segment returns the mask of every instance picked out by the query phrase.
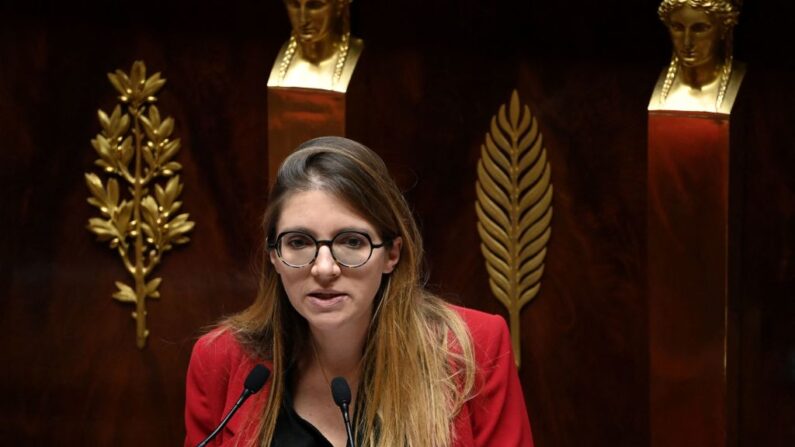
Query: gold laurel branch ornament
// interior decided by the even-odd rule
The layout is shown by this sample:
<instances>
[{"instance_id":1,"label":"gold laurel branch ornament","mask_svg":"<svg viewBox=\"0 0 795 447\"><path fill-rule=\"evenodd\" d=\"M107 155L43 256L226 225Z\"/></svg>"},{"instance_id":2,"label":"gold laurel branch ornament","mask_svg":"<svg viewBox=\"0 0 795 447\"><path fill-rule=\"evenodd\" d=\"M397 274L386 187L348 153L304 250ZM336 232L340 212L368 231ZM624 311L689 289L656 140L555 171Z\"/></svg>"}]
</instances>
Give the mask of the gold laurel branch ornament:
<instances>
[{"instance_id":1,"label":"gold laurel branch ornament","mask_svg":"<svg viewBox=\"0 0 795 447\"><path fill-rule=\"evenodd\" d=\"M520 310L539 293L548 243L551 234L552 202L553 189L550 181L551 173L538 124L527 105L521 108L518 93L514 89L508 107L502 104L497 115L492 117L490 132L486 133L485 144L481 146L481 158L478 163L476 189L477 199L475 207L478 218L477 229L481 239L481 248L489 278L490 289L498 300L508 309L513 349L517 367L521 365Z\"/></svg>"},{"instance_id":2,"label":"gold laurel branch ornament","mask_svg":"<svg viewBox=\"0 0 795 447\"><path fill-rule=\"evenodd\" d=\"M119 101L110 116L100 109L97 113L102 130L91 142L99 157L95 162L107 180L104 184L99 174L85 173L85 180L91 194L87 202L99 209L101 217L90 218L87 227L102 242L107 242L120 256L126 269L133 278L133 286L120 281L115 282L117 290L112 296L118 301L135 305L132 316L136 321L137 347L145 347L149 331L146 326L146 298L161 298L158 289L163 278L148 278L165 253L175 246L189 242L188 234L194 226L187 213L177 214L182 204L178 199L183 186L177 173L182 167L174 158L180 148L180 139L171 139L175 121L171 116L162 120L154 96L166 82L157 72L147 79L145 63L135 60L129 75L120 70L107 74L110 82L120 94Z\"/></svg>"}]
</instances>

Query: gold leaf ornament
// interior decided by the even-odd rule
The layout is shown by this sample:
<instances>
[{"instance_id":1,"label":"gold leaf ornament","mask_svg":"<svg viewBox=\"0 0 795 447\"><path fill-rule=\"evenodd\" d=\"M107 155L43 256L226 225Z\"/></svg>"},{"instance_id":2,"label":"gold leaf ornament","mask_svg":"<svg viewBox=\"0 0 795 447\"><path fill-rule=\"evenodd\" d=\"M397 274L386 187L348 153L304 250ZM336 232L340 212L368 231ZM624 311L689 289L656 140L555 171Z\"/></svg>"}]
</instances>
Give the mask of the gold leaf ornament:
<instances>
[{"instance_id":1,"label":"gold leaf ornament","mask_svg":"<svg viewBox=\"0 0 795 447\"><path fill-rule=\"evenodd\" d=\"M117 289L111 296L118 301L136 305L132 315L136 322L136 342L139 349L145 346L149 331L146 327L146 298L160 299L159 287L163 278L146 279L162 260L162 255L175 245L189 242L188 234L195 228L187 213L174 215L183 203L177 200L184 187L176 173L182 166L173 160L180 148L179 139L170 139L174 129L174 120L170 117L163 119L157 107L155 95L166 82L157 72L147 79L145 64L141 61L135 61L129 75L121 70L108 74L108 79L119 94L120 104L115 106L110 115L101 110L96 113L102 130L90 143L99 157L94 164L101 169L106 181L96 173L85 173L85 182L91 194L87 202L97 208L101 217L90 218L87 227L101 242L108 242L109 247L116 250L133 282L131 286L120 281L115 282ZM129 194L123 198L120 183L124 183Z\"/></svg>"},{"instance_id":2,"label":"gold leaf ornament","mask_svg":"<svg viewBox=\"0 0 795 447\"><path fill-rule=\"evenodd\" d=\"M481 241L481 251L485 259L491 292L508 309L513 349L517 366L521 365L520 326L520 310L536 296L540 289L548 243L551 233L552 204L553 188L551 182L551 171L537 122L527 105L521 107L518 93L514 90L507 108L503 104L492 120L481 149L481 156L477 166L476 197L477 228Z\"/></svg>"}]
</instances>

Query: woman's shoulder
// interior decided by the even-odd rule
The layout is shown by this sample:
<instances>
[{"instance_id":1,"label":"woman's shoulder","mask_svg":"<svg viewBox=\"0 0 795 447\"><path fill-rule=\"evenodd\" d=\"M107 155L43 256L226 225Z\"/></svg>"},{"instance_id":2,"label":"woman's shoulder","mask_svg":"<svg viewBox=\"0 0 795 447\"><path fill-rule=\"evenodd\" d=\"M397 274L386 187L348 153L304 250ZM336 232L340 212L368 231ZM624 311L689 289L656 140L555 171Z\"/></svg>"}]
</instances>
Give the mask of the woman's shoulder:
<instances>
[{"instance_id":1,"label":"woman's shoulder","mask_svg":"<svg viewBox=\"0 0 795 447\"><path fill-rule=\"evenodd\" d=\"M194 353L208 356L229 355L233 355L244 350L235 337L231 329L224 327L218 327L199 337L194 346Z\"/></svg>"},{"instance_id":2,"label":"woman's shoulder","mask_svg":"<svg viewBox=\"0 0 795 447\"><path fill-rule=\"evenodd\" d=\"M246 351L231 329L224 327L219 327L200 337L194 345L186 377L186 403L185 416L187 435L185 445L196 445L203 437L207 435L236 402L244 388L246 378L256 364L263 363L270 368L270 363L258 361ZM251 411L252 404L249 403L236 417L231 420L218 439L222 439L240 430L242 420L246 419L244 414ZM257 395L262 398L267 392L261 392Z\"/></svg>"},{"instance_id":3,"label":"woman's shoulder","mask_svg":"<svg viewBox=\"0 0 795 447\"><path fill-rule=\"evenodd\" d=\"M500 362L512 357L511 337L506 321L502 316L460 306L450 305L451 309L459 315L468 329L476 360L481 366L495 362Z\"/></svg>"},{"instance_id":4,"label":"woman's shoulder","mask_svg":"<svg viewBox=\"0 0 795 447\"><path fill-rule=\"evenodd\" d=\"M459 315L468 328L474 340L485 336L491 337L500 335L504 332L507 332L507 324L502 316L477 310L450 304L448 306Z\"/></svg>"},{"instance_id":5,"label":"woman's shoulder","mask_svg":"<svg viewBox=\"0 0 795 447\"><path fill-rule=\"evenodd\" d=\"M243 382L254 366L261 363L271 369L271 362L259 359L249 353L239 341L231 329L221 327L215 329L199 338L194 346L188 369L188 385L203 388L213 389L217 388L222 394L224 390L232 390L225 400L234 399L242 388Z\"/></svg>"},{"instance_id":6,"label":"woman's shoulder","mask_svg":"<svg viewBox=\"0 0 795 447\"><path fill-rule=\"evenodd\" d=\"M511 344L511 338L506 321L502 316L471 309L450 305L451 309L456 311L469 329L474 350L476 366L475 387L473 394L457 417L455 422L459 440L455 445L460 446L489 445L532 446L532 436L520 381L518 377Z\"/></svg>"},{"instance_id":7,"label":"woman's shoulder","mask_svg":"<svg viewBox=\"0 0 795 447\"><path fill-rule=\"evenodd\" d=\"M231 329L224 327L218 327L203 335L196 341L191 358L191 363L200 368L205 368L210 367L214 369L221 368L228 371L229 367L254 362L252 358L235 336Z\"/></svg>"}]
</instances>

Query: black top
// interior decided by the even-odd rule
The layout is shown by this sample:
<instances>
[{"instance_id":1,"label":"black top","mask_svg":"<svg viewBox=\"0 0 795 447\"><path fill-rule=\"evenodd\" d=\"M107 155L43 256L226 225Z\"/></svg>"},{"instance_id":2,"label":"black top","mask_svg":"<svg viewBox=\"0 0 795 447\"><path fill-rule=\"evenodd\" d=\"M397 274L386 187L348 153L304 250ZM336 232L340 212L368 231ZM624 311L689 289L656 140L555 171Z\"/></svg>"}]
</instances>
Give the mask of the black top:
<instances>
[{"instance_id":1,"label":"black top","mask_svg":"<svg viewBox=\"0 0 795 447\"><path fill-rule=\"evenodd\" d=\"M285 388L282 406L276 424L272 445L274 447L333 447L331 443L321 434L319 430L310 423L299 416L295 411L291 392L292 384L290 378L291 374L287 373L288 380ZM340 413L340 424L344 423Z\"/></svg>"}]
</instances>

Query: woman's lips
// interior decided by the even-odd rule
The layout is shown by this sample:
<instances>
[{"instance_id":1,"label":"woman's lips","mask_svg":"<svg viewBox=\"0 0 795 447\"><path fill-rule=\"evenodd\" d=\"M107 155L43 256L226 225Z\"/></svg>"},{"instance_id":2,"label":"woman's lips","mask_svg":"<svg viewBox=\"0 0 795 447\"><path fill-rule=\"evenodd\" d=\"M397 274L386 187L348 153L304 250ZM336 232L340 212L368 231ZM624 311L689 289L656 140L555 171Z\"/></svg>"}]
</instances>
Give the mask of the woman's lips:
<instances>
[{"instance_id":1,"label":"woman's lips","mask_svg":"<svg viewBox=\"0 0 795 447\"><path fill-rule=\"evenodd\" d=\"M322 293L310 293L309 296L317 299L324 300L334 299L335 298L344 295L343 293L339 292L326 292Z\"/></svg>"},{"instance_id":2,"label":"woman's lips","mask_svg":"<svg viewBox=\"0 0 795 447\"><path fill-rule=\"evenodd\" d=\"M308 294L309 299L311 304L317 308L326 309L335 308L346 299L347 295L340 292L323 292L321 293L312 293Z\"/></svg>"}]
</instances>

